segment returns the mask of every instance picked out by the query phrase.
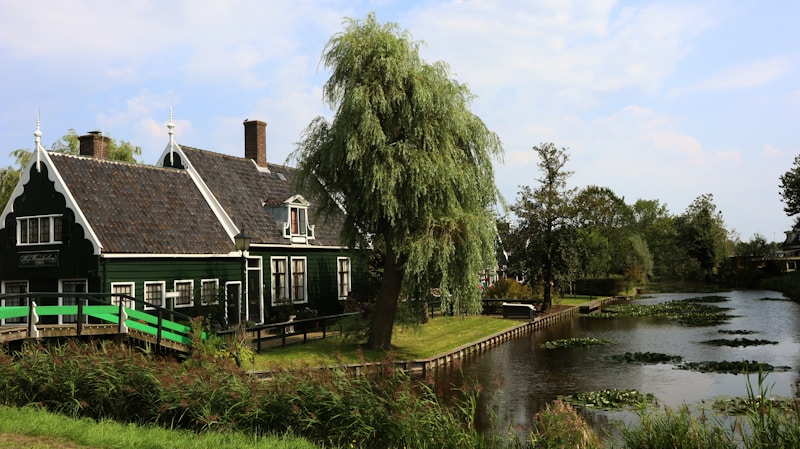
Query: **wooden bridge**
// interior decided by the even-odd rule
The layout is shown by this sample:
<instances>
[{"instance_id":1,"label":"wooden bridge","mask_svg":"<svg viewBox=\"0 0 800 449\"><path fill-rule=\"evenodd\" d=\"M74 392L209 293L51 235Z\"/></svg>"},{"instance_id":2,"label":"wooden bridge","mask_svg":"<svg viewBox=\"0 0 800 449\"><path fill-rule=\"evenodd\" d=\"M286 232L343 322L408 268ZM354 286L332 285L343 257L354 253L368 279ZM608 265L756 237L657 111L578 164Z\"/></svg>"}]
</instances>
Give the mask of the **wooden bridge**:
<instances>
[{"instance_id":1,"label":"wooden bridge","mask_svg":"<svg viewBox=\"0 0 800 449\"><path fill-rule=\"evenodd\" d=\"M0 339L0 343L24 340L35 340L48 338L105 336L125 340L131 339L153 345L157 348L173 350L186 353L191 352L191 326L174 321L175 317L187 323L191 318L182 314L153 305L147 304L148 312L129 307L137 303L145 303L128 295L92 293L27 293L0 295ZM58 298L69 298L75 305L38 305L38 303L58 302ZM43 317L58 317L44 321L54 321L63 324L42 324ZM200 338L207 338L204 332ZM10 303L24 305L5 305ZM165 316L173 319L168 321Z\"/></svg>"}]
</instances>

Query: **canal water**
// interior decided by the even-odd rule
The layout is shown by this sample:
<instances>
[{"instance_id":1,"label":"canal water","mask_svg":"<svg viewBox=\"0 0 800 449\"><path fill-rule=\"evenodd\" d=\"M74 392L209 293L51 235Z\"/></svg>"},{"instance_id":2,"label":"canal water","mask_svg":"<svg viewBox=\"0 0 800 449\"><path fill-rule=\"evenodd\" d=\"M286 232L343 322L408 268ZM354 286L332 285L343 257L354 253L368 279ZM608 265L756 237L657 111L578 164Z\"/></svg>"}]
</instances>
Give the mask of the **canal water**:
<instances>
[{"instance_id":1,"label":"canal water","mask_svg":"<svg viewBox=\"0 0 800 449\"><path fill-rule=\"evenodd\" d=\"M691 405L721 397L741 397L747 394L746 375L695 372L676 368L677 364L640 364L615 362L610 356L638 352L663 353L682 357L683 362L752 360L777 366L789 366L789 371L771 373L766 377L773 396L794 397L799 379L800 363L800 304L785 300L780 293L769 291L730 291L714 293L662 293L642 296L633 303L652 304L709 295L725 296L727 301L713 304L730 309L727 313L735 316L720 326L684 326L672 320L651 318L605 318L577 317L502 344L482 353L473 355L451 366L440 368L435 374L437 389L464 384L464 380L480 383L483 390L479 399L476 427L485 432L514 430L520 435L527 435L535 414L560 396L606 389L634 389L655 395L660 404L675 408L683 404ZM581 410L584 417L598 430L609 429L613 424L631 418L627 413ZM540 347L547 340L595 337L612 343L584 348L548 349ZM777 344L742 347L714 346L702 342L721 338L730 339L741 338L768 340ZM721 334L721 329L753 331L748 335ZM757 387L757 375L751 375L752 386Z\"/></svg>"}]
</instances>

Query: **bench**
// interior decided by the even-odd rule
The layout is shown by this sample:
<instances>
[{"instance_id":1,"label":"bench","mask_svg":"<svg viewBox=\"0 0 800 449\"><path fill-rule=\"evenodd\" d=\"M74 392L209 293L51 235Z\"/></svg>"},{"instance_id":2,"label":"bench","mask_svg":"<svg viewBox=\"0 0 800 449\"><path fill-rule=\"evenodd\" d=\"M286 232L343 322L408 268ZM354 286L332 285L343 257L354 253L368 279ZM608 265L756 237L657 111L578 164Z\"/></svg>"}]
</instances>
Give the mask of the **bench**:
<instances>
[{"instance_id":1,"label":"bench","mask_svg":"<svg viewBox=\"0 0 800 449\"><path fill-rule=\"evenodd\" d=\"M503 315L504 318L517 319L524 319L533 320L535 316L535 306L528 304L524 304L502 303Z\"/></svg>"}]
</instances>

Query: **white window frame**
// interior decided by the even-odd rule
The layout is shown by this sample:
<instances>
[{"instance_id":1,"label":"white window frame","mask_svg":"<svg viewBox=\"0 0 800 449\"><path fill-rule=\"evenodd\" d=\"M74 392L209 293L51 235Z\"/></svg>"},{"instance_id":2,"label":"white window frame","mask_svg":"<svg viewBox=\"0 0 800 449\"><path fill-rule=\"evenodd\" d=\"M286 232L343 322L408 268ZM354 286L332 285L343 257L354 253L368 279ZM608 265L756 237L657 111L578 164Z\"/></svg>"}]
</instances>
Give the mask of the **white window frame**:
<instances>
[{"instance_id":1,"label":"white window frame","mask_svg":"<svg viewBox=\"0 0 800 449\"><path fill-rule=\"evenodd\" d=\"M173 291L179 294L174 297L174 308L185 308L194 306L194 296L193 298L194 290L194 280L188 279L181 280L175 280L173 283ZM181 299L180 292L178 288L179 284L189 284L189 302L185 304L178 304L178 301Z\"/></svg>"},{"instance_id":2,"label":"white window frame","mask_svg":"<svg viewBox=\"0 0 800 449\"><path fill-rule=\"evenodd\" d=\"M350 257L337 257L336 269L337 289L339 299L346 299L351 291L352 289L351 281L352 279L351 275L352 267ZM343 264L346 264L346 270L343 270Z\"/></svg>"},{"instance_id":3,"label":"white window frame","mask_svg":"<svg viewBox=\"0 0 800 449\"><path fill-rule=\"evenodd\" d=\"M79 278L75 279L59 279L58 289L59 293L65 293L64 288L64 283L82 283L84 288L81 293L84 293L88 291L88 279L84 278ZM77 315L58 315L58 324L73 323L77 322ZM69 298L63 297L58 297L58 303L60 306L69 305L77 305L77 298L73 297ZM75 301L72 303L67 303L66 300ZM79 293L70 291L69 293Z\"/></svg>"},{"instance_id":4,"label":"white window frame","mask_svg":"<svg viewBox=\"0 0 800 449\"><path fill-rule=\"evenodd\" d=\"M111 282L111 290L112 294L124 294L119 292L115 291L116 288L124 287L128 287L130 293L123 293L135 298L135 282ZM132 300L128 299L122 301L125 302L124 306L130 309L134 309L135 305ZM111 298L111 304L116 305L120 305L120 299L113 296Z\"/></svg>"},{"instance_id":5,"label":"white window frame","mask_svg":"<svg viewBox=\"0 0 800 449\"><path fill-rule=\"evenodd\" d=\"M201 305L205 306L210 305L215 305L219 304L219 279L201 279L201 288L200 297ZM211 292L208 292L209 286L213 286ZM206 301L210 298L213 301Z\"/></svg>"},{"instance_id":6,"label":"white window frame","mask_svg":"<svg viewBox=\"0 0 800 449\"><path fill-rule=\"evenodd\" d=\"M17 245L22 246L47 245L52 244L62 243L63 239L63 215L37 215L35 216L27 216L17 218L16 236ZM36 233L36 242L31 242L30 224L35 220L37 224ZM45 242L42 238L42 222L47 223L48 230ZM60 232L56 235L56 218L60 223ZM23 227L26 229L24 242L23 239Z\"/></svg>"},{"instance_id":7,"label":"white window frame","mask_svg":"<svg viewBox=\"0 0 800 449\"><path fill-rule=\"evenodd\" d=\"M308 291L307 287L308 279L308 268L307 257L302 256L300 257L291 257L289 262L290 288L291 299L294 304L301 304L308 303ZM298 273L295 269L295 262L302 262L303 269L301 283L297 280ZM302 298L298 300L298 296L302 296ZM301 295L298 295L298 290L300 291ZM302 285L297 286L298 283Z\"/></svg>"},{"instance_id":8,"label":"white window frame","mask_svg":"<svg viewBox=\"0 0 800 449\"><path fill-rule=\"evenodd\" d=\"M166 281L144 281L144 289L143 293L145 302L145 310L154 310L157 308L147 304L154 304L163 308L167 308L166 297ZM149 295L148 286L160 285L160 294L161 292L160 304L155 304L151 299Z\"/></svg>"},{"instance_id":9,"label":"white window frame","mask_svg":"<svg viewBox=\"0 0 800 449\"><path fill-rule=\"evenodd\" d=\"M29 281L25 280L17 280L15 281L12 280L8 281L2 281L2 293L29 293L30 289L29 285ZM27 317L20 317L22 318L6 319L0 320L0 325L12 325L27 324L28 320ZM8 292L8 285L24 285L24 292ZM6 299L2 299L0 302L0 306L6 306ZM22 298L18 298L19 303L10 305L8 306L15 305L13 306L21 305Z\"/></svg>"},{"instance_id":10,"label":"white window frame","mask_svg":"<svg viewBox=\"0 0 800 449\"><path fill-rule=\"evenodd\" d=\"M289 285L289 261L287 256L274 256L270 258L270 281L271 301L271 305L274 306L278 305L280 300L284 298L291 300ZM280 293L276 287L276 277L280 274L283 281L280 286ZM276 262L283 262L283 272L281 273L276 272ZM283 296L279 294L283 292Z\"/></svg>"},{"instance_id":11,"label":"white window frame","mask_svg":"<svg viewBox=\"0 0 800 449\"><path fill-rule=\"evenodd\" d=\"M289 205L289 232L291 236L300 236L307 237L308 221L307 206Z\"/></svg>"}]
</instances>

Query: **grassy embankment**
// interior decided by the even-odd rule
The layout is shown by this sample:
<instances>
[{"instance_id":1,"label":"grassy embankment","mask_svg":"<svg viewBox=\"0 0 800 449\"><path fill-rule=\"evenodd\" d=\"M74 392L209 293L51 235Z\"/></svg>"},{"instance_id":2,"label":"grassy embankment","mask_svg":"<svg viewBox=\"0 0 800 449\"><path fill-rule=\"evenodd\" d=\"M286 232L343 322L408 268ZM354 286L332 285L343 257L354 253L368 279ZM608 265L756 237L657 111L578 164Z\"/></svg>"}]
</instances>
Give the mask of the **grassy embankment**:
<instances>
[{"instance_id":1,"label":"grassy embankment","mask_svg":"<svg viewBox=\"0 0 800 449\"><path fill-rule=\"evenodd\" d=\"M320 447L305 439L291 436L277 437L267 437L247 436L243 433L225 432L208 432L200 433L178 430L170 430L155 426L143 426L118 423L110 420L76 419L32 407L18 408L0 406L0 449L20 448L39 449L75 449L114 448L118 449L149 448L154 449L179 447L184 449L201 448L232 449L314 449Z\"/></svg>"},{"instance_id":2,"label":"grassy embankment","mask_svg":"<svg viewBox=\"0 0 800 449\"><path fill-rule=\"evenodd\" d=\"M414 326L397 326L393 334L393 350L389 353L381 351L362 350L359 346L338 336L332 336L322 340L315 340L303 345L290 345L286 347L270 349L256 355L253 370L267 370L277 365L295 364L303 366L319 366L335 364L354 364L364 362L379 362L387 359L396 360L418 360L432 357L471 343L522 324L522 321L506 320L496 316L470 316L456 317L439 315L434 317L427 324ZM588 301L590 297L579 297L560 298L557 303L563 306L575 306Z\"/></svg>"}]
</instances>

